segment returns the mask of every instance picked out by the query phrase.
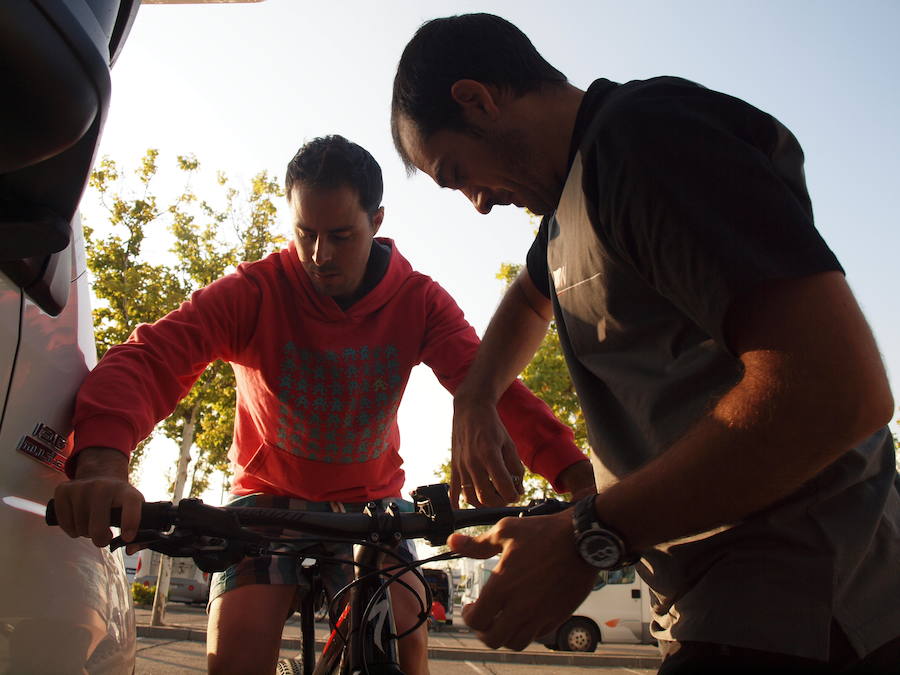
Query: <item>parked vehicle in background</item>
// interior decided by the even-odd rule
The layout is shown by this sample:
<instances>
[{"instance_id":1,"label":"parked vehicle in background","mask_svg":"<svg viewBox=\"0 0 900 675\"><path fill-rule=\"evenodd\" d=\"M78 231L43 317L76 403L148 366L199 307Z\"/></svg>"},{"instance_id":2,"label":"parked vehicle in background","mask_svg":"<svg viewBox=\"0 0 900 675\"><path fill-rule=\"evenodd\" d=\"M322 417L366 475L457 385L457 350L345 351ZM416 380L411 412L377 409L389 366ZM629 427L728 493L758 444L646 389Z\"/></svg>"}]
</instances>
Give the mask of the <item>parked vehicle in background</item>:
<instances>
[{"instance_id":1,"label":"parked vehicle in background","mask_svg":"<svg viewBox=\"0 0 900 675\"><path fill-rule=\"evenodd\" d=\"M139 553L128 554L124 553L124 548L118 550L122 551L126 576L128 584L132 584L135 580L135 575L137 568Z\"/></svg>"},{"instance_id":2,"label":"parked vehicle in background","mask_svg":"<svg viewBox=\"0 0 900 675\"><path fill-rule=\"evenodd\" d=\"M450 574L445 570L433 568L422 568L421 571L425 578L431 590L433 600L440 602L444 609L445 615L444 624L449 625L453 625L453 597Z\"/></svg>"},{"instance_id":3,"label":"parked vehicle in background","mask_svg":"<svg viewBox=\"0 0 900 675\"><path fill-rule=\"evenodd\" d=\"M650 634L651 608L651 592L648 586L637 574L633 565L619 570L600 572L593 590L567 621L562 624L553 634L541 637L539 641L549 648L564 651L594 652L598 643L635 643L650 644L655 643Z\"/></svg>"},{"instance_id":4,"label":"parked vehicle in background","mask_svg":"<svg viewBox=\"0 0 900 675\"><path fill-rule=\"evenodd\" d=\"M208 600L210 587L209 582L209 574L200 570L191 558L172 558L171 574L168 600L177 602L190 603L201 603L205 604ZM156 586L162 557L160 553L145 549L138 552L134 581L148 587Z\"/></svg>"},{"instance_id":5,"label":"parked vehicle in background","mask_svg":"<svg viewBox=\"0 0 900 675\"><path fill-rule=\"evenodd\" d=\"M460 583L462 587L461 602L462 606L476 601L496 565L499 561L499 555L491 558L483 560L466 559L466 558L460 560L462 573Z\"/></svg>"}]
</instances>

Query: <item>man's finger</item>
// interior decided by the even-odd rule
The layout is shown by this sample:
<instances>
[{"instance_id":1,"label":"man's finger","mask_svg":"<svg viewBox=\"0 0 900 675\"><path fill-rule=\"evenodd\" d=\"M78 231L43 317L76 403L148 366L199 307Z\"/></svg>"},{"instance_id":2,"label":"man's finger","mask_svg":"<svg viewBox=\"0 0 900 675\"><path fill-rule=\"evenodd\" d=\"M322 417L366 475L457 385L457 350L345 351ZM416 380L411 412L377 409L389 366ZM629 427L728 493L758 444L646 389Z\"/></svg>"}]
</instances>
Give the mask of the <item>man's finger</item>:
<instances>
[{"instance_id":1,"label":"man's finger","mask_svg":"<svg viewBox=\"0 0 900 675\"><path fill-rule=\"evenodd\" d=\"M485 559L489 558L501 552L502 548L499 544L492 542L485 534L478 537L471 537L458 533L452 533L446 542L451 551L458 553L470 558Z\"/></svg>"},{"instance_id":2,"label":"man's finger","mask_svg":"<svg viewBox=\"0 0 900 675\"><path fill-rule=\"evenodd\" d=\"M112 538L112 533L110 527L110 511L112 506L111 499L101 492L91 500L89 510L89 516L88 535L96 546L101 547L106 546Z\"/></svg>"},{"instance_id":3,"label":"man's finger","mask_svg":"<svg viewBox=\"0 0 900 675\"><path fill-rule=\"evenodd\" d=\"M490 474L480 470L475 472L470 472L473 485L473 491L476 501L473 506L497 506L497 501L496 492Z\"/></svg>"},{"instance_id":4,"label":"man's finger","mask_svg":"<svg viewBox=\"0 0 900 675\"><path fill-rule=\"evenodd\" d=\"M73 511L68 493L58 490L54 496L55 513L59 527L70 537L74 538L78 536L73 515Z\"/></svg>"},{"instance_id":5,"label":"man's finger","mask_svg":"<svg viewBox=\"0 0 900 675\"><path fill-rule=\"evenodd\" d=\"M455 466L451 465L450 498L451 505L455 508L460 508L459 498L461 492L462 478L459 471Z\"/></svg>"},{"instance_id":6,"label":"man's finger","mask_svg":"<svg viewBox=\"0 0 900 675\"><path fill-rule=\"evenodd\" d=\"M537 637L541 635L535 628L533 624L534 618L525 625L519 626L518 630L505 640L505 646L516 651L523 651Z\"/></svg>"},{"instance_id":7,"label":"man's finger","mask_svg":"<svg viewBox=\"0 0 900 675\"><path fill-rule=\"evenodd\" d=\"M496 639L499 631L504 630L513 617L508 615L502 622L498 617L504 606L503 598L510 598L508 587L505 591L501 587L504 581L498 574L496 569L480 593L476 602L466 607L463 617L465 622L473 629L484 634L481 638L487 645L496 648L492 642Z\"/></svg>"},{"instance_id":8,"label":"man's finger","mask_svg":"<svg viewBox=\"0 0 900 675\"><path fill-rule=\"evenodd\" d=\"M466 503L477 508L482 505L477 496L474 480L468 472L461 468L458 474L459 485L457 494L461 493ZM457 505L458 503L458 495L457 497Z\"/></svg>"},{"instance_id":9,"label":"man's finger","mask_svg":"<svg viewBox=\"0 0 900 675\"><path fill-rule=\"evenodd\" d=\"M516 490L516 498L520 497L524 492L524 488L523 484L525 469L523 464L520 459L515 445L511 438L508 437L502 448L502 455L505 466L512 480L514 489Z\"/></svg>"},{"instance_id":10,"label":"man's finger","mask_svg":"<svg viewBox=\"0 0 900 675\"><path fill-rule=\"evenodd\" d=\"M474 484L463 484L462 490L466 503L476 508L484 506L477 493L477 489Z\"/></svg>"},{"instance_id":11,"label":"man's finger","mask_svg":"<svg viewBox=\"0 0 900 675\"><path fill-rule=\"evenodd\" d=\"M122 500L121 509L121 523L120 527L122 539L127 542L132 541L137 534L140 524L143 501L140 495L136 493L132 494L130 493Z\"/></svg>"},{"instance_id":12,"label":"man's finger","mask_svg":"<svg viewBox=\"0 0 900 675\"><path fill-rule=\"evenodd\" d=\"M476 506L501 506L517 500L517 494L502 458L500 446L483 445L466 456L466 471L471 479L476 495L476 502L469 502Z\"/></svg>"}]
</instances>

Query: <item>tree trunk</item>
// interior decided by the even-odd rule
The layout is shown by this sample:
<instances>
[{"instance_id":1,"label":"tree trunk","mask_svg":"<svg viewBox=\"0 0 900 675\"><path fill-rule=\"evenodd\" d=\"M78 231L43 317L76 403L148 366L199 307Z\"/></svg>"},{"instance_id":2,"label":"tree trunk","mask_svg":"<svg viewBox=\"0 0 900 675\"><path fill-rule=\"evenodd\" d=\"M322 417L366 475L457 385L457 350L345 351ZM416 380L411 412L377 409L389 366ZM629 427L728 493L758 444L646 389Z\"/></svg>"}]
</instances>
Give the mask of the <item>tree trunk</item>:
<instances>
[{"instance_id":1,"label":"tree trunk","mask_svg":"<svg viewBox=\"0 0 900 675\"><path fill-rule=\"evenodd\" d=\"M190 450L192 446L196 422L199 411L199 404L191 408L190 417L185 422L182 433L182 438L173 494L173 503L177 504L183 496L187 473L187 469L190 459ZM156 590L151 617L151 626L164 626L165 611L171 576L171 557L162 555Z\"/></svg>"}]
</instances>

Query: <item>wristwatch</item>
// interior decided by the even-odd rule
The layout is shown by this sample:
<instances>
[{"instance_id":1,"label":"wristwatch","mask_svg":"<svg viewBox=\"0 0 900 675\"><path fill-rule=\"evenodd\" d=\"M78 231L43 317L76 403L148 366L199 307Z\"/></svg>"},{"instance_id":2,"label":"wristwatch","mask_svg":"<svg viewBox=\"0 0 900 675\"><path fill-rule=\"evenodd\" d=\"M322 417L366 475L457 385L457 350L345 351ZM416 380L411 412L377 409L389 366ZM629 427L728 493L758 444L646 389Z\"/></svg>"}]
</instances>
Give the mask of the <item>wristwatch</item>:
<instances>
[{"instance_id":1,"label":"wristwatch","mask_svg":"<svg viewBox=\"0 0 900 675\"><path fill-rule=\"evenodd\" d=\"M629 555L623 538L608 526L598 521L594 504L595 494L582 499L574 505L573 516L576 548L582 559L590 565L601 570L615 570L636 562L636 557Z\"/></svg>"}]
</instances>

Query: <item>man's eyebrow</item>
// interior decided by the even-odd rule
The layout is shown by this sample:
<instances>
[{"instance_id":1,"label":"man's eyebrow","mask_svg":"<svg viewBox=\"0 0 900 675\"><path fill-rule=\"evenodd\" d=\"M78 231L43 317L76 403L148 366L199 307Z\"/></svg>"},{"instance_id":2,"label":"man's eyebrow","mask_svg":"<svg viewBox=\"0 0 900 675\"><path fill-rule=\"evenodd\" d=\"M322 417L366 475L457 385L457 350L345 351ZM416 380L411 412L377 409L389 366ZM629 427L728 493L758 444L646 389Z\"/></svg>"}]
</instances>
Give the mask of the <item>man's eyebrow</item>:
<instances>
[{"instance_id":1,"label":"man's eyebrow","mask_svg":"<svg viewBox=\"0 0 900 675\"><path fill-rule=\"evenodd\" d=\"M350 224L345 226L333 228L328 230L324 230L324 233L328 234L337 233L345 233L350 232L354 230L354 224ZM319 233L319 231L311 228L305 227L303 224L297 223L295 225L295 229L311 232Z\"/></svg>"}]
</instances>

